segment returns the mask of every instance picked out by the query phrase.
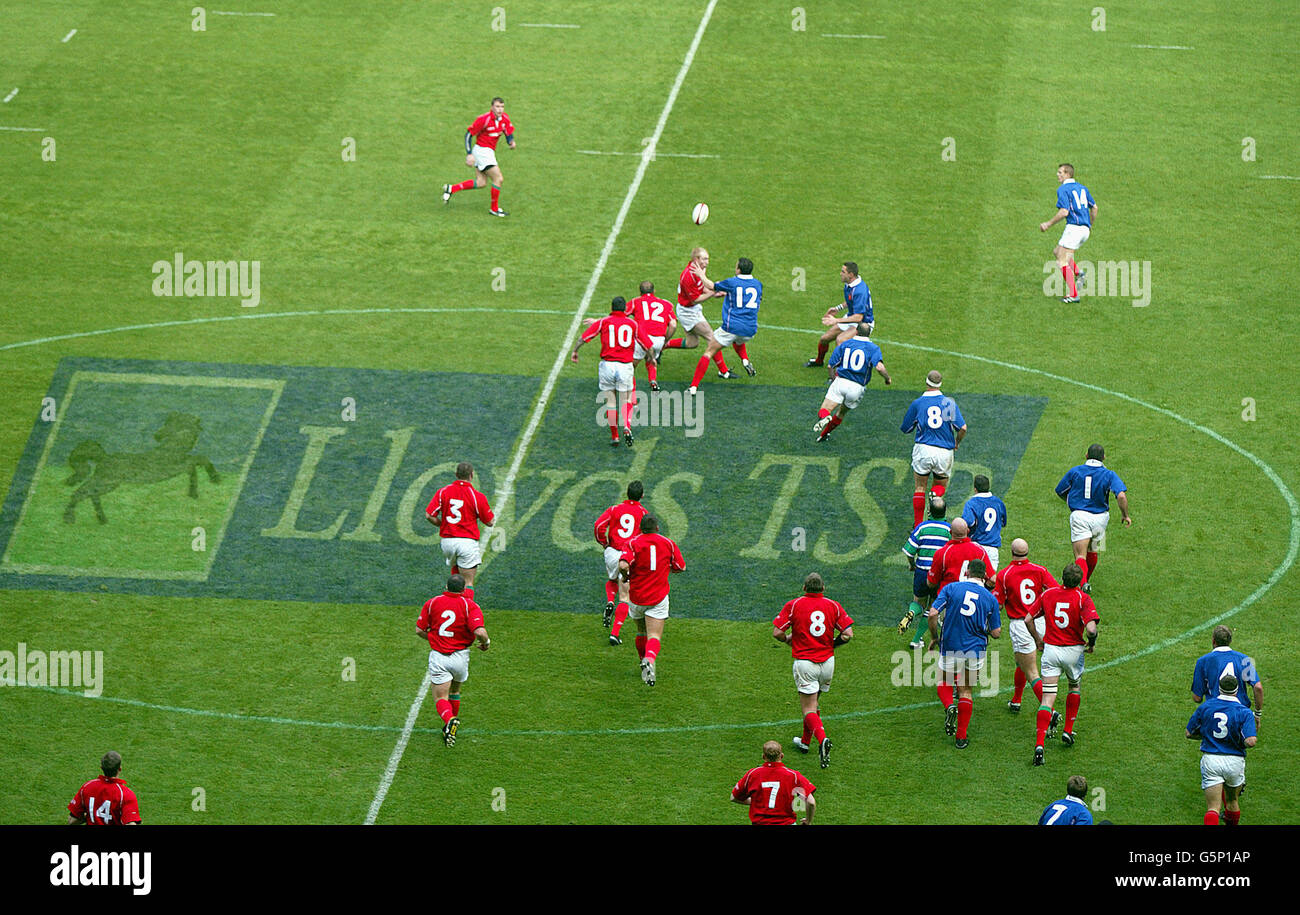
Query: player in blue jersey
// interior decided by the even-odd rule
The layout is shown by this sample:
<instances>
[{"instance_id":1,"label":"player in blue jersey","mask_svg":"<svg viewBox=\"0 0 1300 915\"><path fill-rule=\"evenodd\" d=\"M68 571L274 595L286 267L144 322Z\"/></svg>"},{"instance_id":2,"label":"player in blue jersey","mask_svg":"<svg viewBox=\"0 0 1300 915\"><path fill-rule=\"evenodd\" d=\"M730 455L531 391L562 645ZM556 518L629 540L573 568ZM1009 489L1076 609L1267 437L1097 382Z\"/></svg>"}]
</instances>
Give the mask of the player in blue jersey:
<instances>
[{"instance_id":1,"label":"player in blue jersey","mask_svg":"<svg viewBox=\"0 0 1300 915\"><path fill-rule=\"evenodd\" d=\"M1084 800L1087 792L1087 781L1082 775L1072 775L1067 781L1067 796L1049 805L1040 817L1037 825L1094 825L1090 810Z\"/></svg>"},{"instance_id":2,"label":"player in blue jersey","mask_svg":"<svg viewBox=\"0 0 1300 915\"><path fill-rule=\"evenodd\" d=\"M874 329L874 316L870 290L858 273L858 265L854 262L843 262L840 275L844 286L843 293L844 301L828 309L821 320L828 329L819 339L817 355L806 362L804 367L818 367L823 365L826 352L834 345L844 344L856 335L856 325L865 323L869 329Z\"/></svg>"},{"instance_id":3,"label":"player in blue jersey","mask_svg":"<svg viewBox=\"0 0 1300 915\"><path fill-rule=\"evenodd\" d=\"M694 394L707 371L709 364L722 349L729 345L739 354L746 372L752 377L757 372L748 358L746 344L756 335L758 328L757 319L762 300L762 283L753 277L753 263L749 258L738 258L735 276L712 284L715 294L723 295L721 326L713 335L697 365L689 390ZM735 374L728 371L720 377L735 378Z\"/></svg>"},{"instance_id":4,"label":"player in blue jersey","mask_svg":"<svg viewBox=\"0 0 1300 915\"><path fill-rule=\"evenodd\" d=\"M967 426L954 400L943 395L940 389L943 379L941 373L936 370L928 373L925 392L909 406L900 428L903 433L915 433L912 461L915 489L912 501L914 513L914 527L922 522L927 489L932 497L943 497L951 474L955 451L966 434ZM933 487L929 484L933 476Z\"/></svg>"},{"instance_id":5,"label":"player in blue jersey","mask_svg":"<svg viewBox=\"0 0 1300 915\"><path fill-rule=\"evenodd\" d=\"M853 338L838 345L832 355L828 368L831 381L819 412L819 418L813 427L817 442L824 442L832 431L840 424L849 411L858 406L873 371L880 374L886 385L892 384L892 378L883 363L881 349L869 339L871 331L870 324L860 323Z\"/></svg>"},{"instance_id":6,"label":"player in blue jersey","mask_svg":"<svg viewBox=\"0 0 1300 915\"><path fill-rule=\"evenodd\" d=\"M990 561L989 570L994 573L999 567L1001 533L1007 522L1007 512L1005 504L999 497L992 495L990 479L987 475L977 474L973 480L975 493L964 505L962 517L968 524L971 539L983 548Z\"/></svg>"},{"instance_id":7,"label":"player in blue jersey","mask_svg":"<svg viewBox=\"0 0 1300 915\"><path fill-rule=\"evenodd\" d=\"M945 733L955 736L955 746L961 750L968 746L967 730L973 711L973 684L985 664L988 639L1001 637L1001 619L997 600L985 585L986 567L977 560L969 563L965 577L942 588L927 614L931 638L931 648L940 648L941 680L937 687L938 696L945 708ZM940 614L944 617L941 637L938 628ZM957 688L957 701L953 701L953 685Z\"/></svg>"},{"instance_id":8,"label":"player in blue jersey","mask_svg":"<svg viewBox=\"0 0 1300 915\"><path fill-rule=\"evenodd\" d=\"M1229 825L1238 825L1240 819L1239 794L1245 780L1245 758L1247 748L1254 747L1257 741L1255 722L1249 710L1237 699L1238 679L1230 674L1225 674L1218 684L1219 695L1202 703L1192 715L1187 725L1186 736L1190 739L1201 738L1201 762L1202 784L1207 804L1204 825L1219 825L1219 807L1224 807L1224 817Z\"/></svg>"},{"instance_id":9,"label":"player in blue jersey","mask_svg":"<svg viewBox=\"0 0 1300 915\"><path fill-rule=\"evenodd\" d=\"M1048 221L1040 224L1040 231L1045 232L1062 219L1066 220L1066 226L1054 250L1060 268L1067 284L1069 295L1061 301L1068 303L1079 302L1076 280L1081 274L1074 258L1075 253L1088 238L1097 213L1097 205L1090 192L1085 186L1074 180L1075 169L1071 164L1063 163L1058 166L1056 175L1060 186L1057 193L1057 213Z\"/></svg>"},{"instance_id":10,"label":"player in blue jersey","mask_svg":"<svg viewBox=\"0 0 1300 915\"><path fill-rule=\"evenodd\" d=\"M1120 508L1124 526L1130 526L1133 521L1129 512L1125 485L1118 475L1104 465L1104 447L1099 444L1091 444L1088 449L1086 462L1073 468L1065 474L1055 489L1056 494L1067 503L1070 510L1070 535L1076 563L1083 573L1083 589L1087 594L1091 591L1089 580L1097 564L1099 551L1105 550L1105 535L1109 520L1109 496L1113 493Z\"/></svg>"},{"instance_id":11,"label":"player in blue jersey","mask_svg":"<svg viewBox=\"0 0 1300 915\"><path fill-rule=\"evenodd\" d=\"M1195 665L1191 690L1192 697L1199 704L1207 697L1215 695L1216 686L1224 674L1232 674L1239 681L1238 698L1247 709L1252 707L1251 692L1254 699L1254 716L1257 728L1262 714L1263 687L1253 659L1241 652L1229 647L1233 636L1231 629L1224 625L1218 625L1212 632L1212 650L1198 659ZM1248 690L1248 683L1252 689Z\"/></svg>"}]
</instances>

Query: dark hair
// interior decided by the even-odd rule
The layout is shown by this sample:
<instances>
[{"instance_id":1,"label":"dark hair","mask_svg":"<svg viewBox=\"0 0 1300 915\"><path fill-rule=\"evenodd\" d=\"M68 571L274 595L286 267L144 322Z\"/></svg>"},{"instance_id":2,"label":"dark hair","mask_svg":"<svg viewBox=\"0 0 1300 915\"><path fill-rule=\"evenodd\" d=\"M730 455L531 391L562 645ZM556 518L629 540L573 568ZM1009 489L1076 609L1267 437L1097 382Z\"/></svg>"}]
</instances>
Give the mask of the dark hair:
<instances>
[{"instance_id":1,"label":"dark hair","mask_svg":"<svg viewBox=\"0 0 1300 915\"><path fill-rule=\"evenodd\" d=\"M1226 673L1218 680L1219 689L1221 693L1236 694L1239 687L1239 682L1234 674Z\"/></svg>"},{"instance_id":2,"label":"dark hair","mask_svg":"<svg viewBox=\"0 0 1300 915\"><path fill-rule=\"evenodd\" d=\"M459 574L453 574L448 578L447 585L447 591L454 593L460 593L464 591L466 584L464 577Z\"/></svg>"},{"instance_id":3,"label":"dark hair","mask_svg":"<svg viewBox=\"0 0 1300 915\"><path fill-rule=\"evenodd\" d=\"M984 562L979 560L971 560L967 566L967 578L975 578L984 579L987 574L987 568Z\"/></svg>"},{"instance_id":4,"label":"dark hair","mask_svg":"<svg viewBox=\"0 0 1300 915\"><path fill-rule=\"evenodd\" d=\"M1067 794L1080 799L1084 798L1087 792L1087 785L1086 778L1081 775L1071 775L1067 781Z\"/></svg>"},{"instance_id":5,"label":"dark hair","mask_svg":"<svg viewBox=\"0 0 1300 915\"><path fill-rule=\"evenodd\" d=\"M930 499L929 504L929 508L930 516L936 519L943 518L946 512L946 502L942 497L936 496Z\"/></svg>"},{"instance_id":6,"label":"dark hair","mask_svg":"<svg viewBox=\"0 0 1300 915\"><path fill-rule=\"evenodd\" d=\"M824 592L824 582L820 573L812 572L807 575L804 582L804 591L819 593Z\"/></svg>"},{"instance_id":7,"label":"dark hair","mask_svg":"<svg viewBox=\"0 0 1300 915\"><path fill-rule=\"evenodd\" d=\"M1064 568L1061 581L1065 588L1073 588L1079 586L1083 580L1083 571L1078 565L1072 563Z\"/></svg>"},{"instance_id":8,"label":"dark hair","mask_svg":"<svg viewBox=\"0 0 1300 915\"><path fill-rule=\"evenodd\" d=\"M1075 169L1073 165L1068 163L1062 163L1058 165L1058 168L1062 168L1066 170L1068 176L1072 178L1075 176Z\"/></svg>"},{"instance_id":9,"label":"dark hair","mask_svg":"<svg viewBox=\"0 0 1300 915\"><path fill-rule=\"evenodd\" d=\"M653 515L647 514L641 519L640 526L641 533L653 533L659 531L659 525L657 520Z\"/></svg>"},{"instance_id":10,"label":"dark hair","mask_svg":"<svg viewBox=\"0 0 1300 915\"><path fill-rule=\"evenodd\" d=\"M1215 627L1212 633L1212 642L1214 646L1218 647L1230 645L1232 638L1232 632L1230 628L1225 625L1220 625Z\"/></svg>"},{"instance_id":11,"label":"dark hair","mask_svg":"<svg viewBox=\"0 0 1300 915\"><path fill-rule=\"evenodd\" d=\"M742 274L748 275L752 275L753 271L753 262L748 258L742 257L738 259L737 266L738 271Z\"/></svg>"},{"instance_id":12,"label":"dark hair","mask_svg":"<svg viewBox=\"0 0 1300 915\"><path fill-rule=\"evenodd\" d=\"M640 284L639 290L642 295L648 295L654 293L654 284L649 281L645 281Z\"/></svg>"},{"instance_id":13,"label":"dark hair","mask_svg":"<svg viewBox=\"0 0 1300 915\"><path fill-rule=\"evenodd\" d=\"M493 104L500 101L503 105L505 100L501 97L494 97L491 102Z\"/></svg>"},{"instance_id":14,"label":"dark hair","mask_svg":"<svg viewBox=\"0 0 1300 915\"><path fill-rule=\"evenodd\" d=\"M622 311L626 310L626 300L620 296L616 296L611 301L611 313Z\"/></svg>"},{"instance_id":15,"label":"dark hair","mask_svg":"<svg viewBox=\"0 0 1300 915\"><path fill-rule=\"evenodd\" d=\"M121 768L122 760L121 756L118 752L109 750L101 759L101 769L105 776L111 778L116 776Z\"/></svg>"},{"instance_id":16,"label":"dark hair","mask_svg":"<svg viewBox=\"0 0 1300 915\"><path fill-rule=\"evenodd\" d=\"M1092 460L1105 461L1104 450L1103 445L1094 443L1095 444L1090 445L1087 452L1087 459Z\"/></svg>"},{"instance_id":17,"label":"dark hair","mask_svg":"<svg viewBox=\"0 0 1300 915\"><path fill-rule=\"evenodd\" d=\"M459 480L470 480L473 476L474 472L473 465L469 462L461 462L457 465L456 472L456 478Z\"/></svg>"},{"instance_id":18,"label":"dark hair","mask_svg":"<svg viewBox=\"0 0 1300 915\"><path fill-rule=\"evenodd\" d=\"M852 274L856 277L860 275L857 262L847 261L842 263L842 266L848 270Z\"/></svg>"},{"instance_id":19,"label":"dark hair","mask_svg":"<svg viewBox=\"0 0 1300 915\"><path fill-rule=\"evenodd\" d=\"M630 482L627 488L627 498L634 501L638 501L643 497L644 491L643 481L637 480Z\"/></svg>"},{"instance_id":20,"label":"dark hair","mask_svg":"<svg viewBox=\"0 0 1300 915\"><path fill-rule=\"evenodd\" d=\"M989 477L983 474L979 474L974 477L973 483L977 492L987 492L990 490L991 484Z\"/></svg>"}]
</instances>

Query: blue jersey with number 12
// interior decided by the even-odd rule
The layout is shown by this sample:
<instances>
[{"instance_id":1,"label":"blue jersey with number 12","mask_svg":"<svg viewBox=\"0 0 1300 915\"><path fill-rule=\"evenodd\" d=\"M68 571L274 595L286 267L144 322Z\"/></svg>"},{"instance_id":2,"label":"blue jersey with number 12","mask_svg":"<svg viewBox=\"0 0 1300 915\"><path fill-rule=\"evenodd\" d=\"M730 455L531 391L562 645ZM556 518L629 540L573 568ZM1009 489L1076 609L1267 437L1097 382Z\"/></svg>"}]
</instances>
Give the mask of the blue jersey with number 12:
<instances>
[{"instance_id":1,"label":"blue jersey with number 12","mask_svg":"<svg viewBox=\"0 0 1300 915\"><path fill-rule=\"evenodd\" d=\"M758 330L757 317L762 297L762 283L748 275L738 275L713 284L715 289L724 291L726 295L722 307L722 330L739 337L753 337Z\"/></svg>"},{"instance_id":2,"label":"blue jersey with number 12","mask_svg":"<svg viewBox=\"0 0 1300 915\"><path fill-rule=\"evenodd\" d=\"M917 398L909 407L900 428L901 432L915 432L916 443L952 450L955 446L955 429L966 425L956 402L934 390Z\"/></svg>"},{"instance_id":3,"label":"blue jersey with number 12","mask_svg":"<svg viewBox=\"0 0 1300 915\"><path fill-rule=\"evenodd\" d=\"M835 368L837 376L864 386L869 383L875 365L882 361L882 353L878 346L865 338L855 337L837 346L832 355L829 365Z\"/></svg>"}]
</instances>

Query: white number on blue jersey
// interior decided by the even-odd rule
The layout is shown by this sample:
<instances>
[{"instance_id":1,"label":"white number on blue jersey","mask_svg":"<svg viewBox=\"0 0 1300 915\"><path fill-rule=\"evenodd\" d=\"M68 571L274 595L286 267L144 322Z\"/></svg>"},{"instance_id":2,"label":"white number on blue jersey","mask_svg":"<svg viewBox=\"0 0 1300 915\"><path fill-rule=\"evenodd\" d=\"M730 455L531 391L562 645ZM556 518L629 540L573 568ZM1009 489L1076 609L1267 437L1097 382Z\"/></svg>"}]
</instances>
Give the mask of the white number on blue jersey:
<instances>
[{"instance_id":1,"label":"white number on blue jersey","mask_svg":"<svg viewBox=\"0 0 1300 915\"><path fill-rule=\"evenodd\" d=\"M1053 804L1051 808L1054 812L1052 816L1046 821L1045 825L1054 825L1057 819L1068 809L1066 805L1062 804Z\"/></svg>"},{"instance_id":2,"label":"white number on blue jersey","mask_svg":"<svg viewBox=\"0 0 1300 915\"><path fill-rule=\"evenodd\" d=\"M942 407L938 406L930 406L926 412L926 422L930 429L939 429L943 424L944 420Z\"/></svg>"},{"instance_id":3,"label":"white number on blue jersey","mask_svg":"<svg viewBox=\"0 0 1300 915\"><path fill-rule=\"evenodd\" d=\"M1220 740L1226 737L1228 733L1228 716L1224 713L1220 712L1216 712L1211 716L1215 719L1217 726L1213 733L1213 737Z\"/></svg>"},{"instance_id":4,"label":"white number on blue jersey","mask_svg":"<svg viewBox=\"0 0 1300 915\"><path fill-rule=\"evenodd\" d=\"M864 351L858 348L854 348L849 351L845 360L848 369L854 372L862 372L866 363L866 356Z\"/></svg>"},{"instance_id":5,"label":"white number on blue jersey","mask_svg":"<svg viewBox=\"0 0 1300 915\"><path fill-rule=\"evenodd\" d=\"M1072 195L1078 209L1083 210L1087 208L1087 198L1086 191L1082 189L1072 191Z\"/></svg>"},{"instance_id":6,"label":"white number on blue jersey","mask_svg":"<svg viewBox=\"0 0 1300 915\"><path fill-rule=\"evenodd\" d=\"M965 595L962 606L960 610L961 615L970 617L975 614L977 607L977 596L974 592L968 591Z\"/></svg>"},{"instance_id":7,"label":"white number on blue jersey","mask_svg":"<svg viewBox=\"0 0 1300 915\"><path fill-rule=\"evenodd\" d=\"M1086 499L1091 499L1092 477L1090 476L1085 476L1084 497Z\"/></svg>"},{"instance_id":8,"label":"white number on blue jersey","mask_svg":"<svg viewBox=\"0 0 1300 915\"><path fill-rule=\"evenodd\" d=\"M751 286L741 286L736 288L736 307L741 308L758 308L758 288ZM748 297L746 301L746 293L748 293Z\"/></svg>"},{"instance_id":9,"label":"white number on blue jersey","mask_svg":"<svg viewBox=\"0 0 1300 915\"><path fill-rule=\"evenodd\" d=\"M1221 680L1223 676L1230 675L1236 677L1234 663L1230 661L1224 668L1222 673L1219 675Z\"/></svg>"},{"instance_id":10,"label":"white number on blue jersey","mask_svg":"<svg viewBox=\"0 0 1300 915\"><path fill-rule=\"evenodd\" d=\"M994 528L998 517L996 509L991 506L985 509L983 516L986 527L986 532L991 532Z\"/></svg>"}]
</instances>

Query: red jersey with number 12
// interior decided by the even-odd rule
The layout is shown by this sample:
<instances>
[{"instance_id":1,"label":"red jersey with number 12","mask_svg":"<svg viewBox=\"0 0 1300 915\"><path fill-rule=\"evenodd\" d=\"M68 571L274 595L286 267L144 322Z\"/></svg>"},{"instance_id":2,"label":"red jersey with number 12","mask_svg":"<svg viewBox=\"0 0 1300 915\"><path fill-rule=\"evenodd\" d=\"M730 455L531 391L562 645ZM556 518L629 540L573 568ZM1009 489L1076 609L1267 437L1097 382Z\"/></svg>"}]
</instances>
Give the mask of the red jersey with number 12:
<instances>
[{"instance_id":1,"label":"red jersey with number 12","mask_svg":"<svg viewBox=\"0 0 1300 915\"><path fill-rule=\"evenodd\" d=\"M672 304L651 294L635 297L628 303L626 311L649 336L665 336L670 322L675 319L675 312Z\"/></svg>"},{"instance_id":2,"label":"red jersey with number 12","mask_svg":"<svg viewBox=\"0 0 1300 915\"><path fill-rule=\"evenodd\" d=\"M997 573L993 592L999 603L1005 609L1009 619L1022 619L1038 615L1036 607L1042 594L1048 589L1058 587L1058 583L1047 569L1024 559L1013 561Z\"/></svg>"},{"instance_id":3,"label":"red jersey with number 12","mask_svg":"<svg viewBox=\"0 0 1300 915\"><path fill-rule=\"evenodd\" d=\"M466 538L478 540L480 536L478 522L481 518L485 524L492 525L494 518L486 497L475 489L468 480L457 480L437 491L427 507L426 514L436 515L440 521L440 537L445 538Z\"/></svg>"},{"instance_id":4,"label":"red jersey with number 12","mask_svg":"<svg viewBox=\"0 0 1300 915\"><path fill-rule=\"evenodd\" d=\"M639 501L626 500L609 508L596 520L594 531L597 542L606 547L612 547L622 552L631 538L638 535L640 522L648 511Z\"/></svg>"},{"instance_id":5,"label":"red jersey with number 12","mask_svg":"<svg viewBox=\"0 0 1300 915\"><path fill-rule=\"evenodd\" d=\"M805 594L800 597L787 602L773 622L775 627L784 630L791 627L793 635L791 644L793 658L821 663L833 657L835 632L849 628L854 623L840 604L819 594Z\"/></svg>"},{"instance_id":6,"label":"red jersey with number 12","mask_svg":"<svg viewBox=\"0 0 1300 915\"><path fill-rule=\"evenodd\" d=\"M685 562L679 548L675 542L657 533L642 533L630 539L620 558L628 562L630 571L629 596L632 603L645 607L657 605L670 595L669 577L670 571L685 571Z\"/></svg>"},{"instance_id":7,"label":"red jersey with number 12","mask_svg":"<svg viewBox=\"0 0 1300 915\"><path fill-rule=\"evenodd\" d=\"M582 335L582 341L588 341L599 335L601 346L601 357L602 361L629 363L633 361L635 353L635 344L639 341L644 349L650 349L653 345L645 331L639 328L638 324L624 312L612 313L590 325Z\"/></svg>"},{"instance_id":8,"label":"red jersey with number 12","mask_svg":"<svg viewBox=\"0 0 1300 915\"><path fill-rule=\"evenodd\" d=\"M466 597L464 593L445 592L431 599L424 604L417 623L417 628L426 630L430 648L443 654L450 654L469 647L475 640L473 631L484 626L482 611L472 598Z\"/></svg>"},{"instance_id":9,"label":"red jersey with number 12","mask_svg":"<svg viewBox=\"0 0 1300 915\"><path fill-rule=\"evenodd\" d=\"M1085 626L1090 621L1100 620L1091 597L1077 588L1054 587L1047 590L1040 596L1040 606L1047 623L1044 638L1046 644L1065 646L1081 645L1086 643Z\"/></svg>"}]
</instances>

